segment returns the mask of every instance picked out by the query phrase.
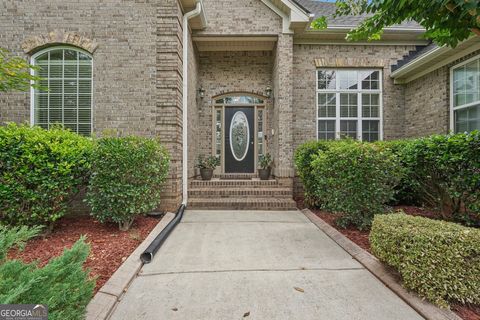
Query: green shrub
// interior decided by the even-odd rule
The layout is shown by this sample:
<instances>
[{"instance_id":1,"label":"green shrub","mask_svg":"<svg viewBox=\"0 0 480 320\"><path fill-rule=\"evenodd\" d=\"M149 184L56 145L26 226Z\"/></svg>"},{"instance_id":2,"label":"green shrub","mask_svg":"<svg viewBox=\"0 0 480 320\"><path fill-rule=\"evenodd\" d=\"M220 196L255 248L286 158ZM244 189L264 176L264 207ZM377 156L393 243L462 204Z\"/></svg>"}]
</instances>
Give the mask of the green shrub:
<instances>
[{"instance_id":1,"label":"green shrub","mask_svg":"<svg viewBox=\"0 0 480 320\"><path fill-rule=\"evenodd\" d=\"M102 222L111 221L118 223L121 230L127 230L133 222L136 215L144 214L159 206L162 187L167 175L169 166L169 156L165 148L157 140L138 137L107 137L99 140L95 146L92 164L92 173L89 184L86 200L91 208L93 216Z\"/></svg>"},{"instance_id":2,"label":"green shrub","mask_svg":"<svg viewBox=\"0 0 480 320\"><path fill-rule=\"evenodd\" d=\"M417 139L402 143L402 147L395 150L408 173L409 185L412 191L427 205L437 207L443 214L443 218L453 219L471 225L480 225L480 131L469 133L442 135L434 135L429 137Z\"/></svg>"},{"instance_id":3,"label":"green shrub","mask_svg":"<svg viewBox=\"0 0 480 320\"><path fill-rule=\"evenodd\" d=\"M401 140L381 141L374 142L378 147L387 149L396 156L402 169L402 178L394 189L394 198L391 203L393 205L420 205L422 201L418 193L418 183L415 177L412 167L407 163L407 159L405 159L405 149L415 140L409 139L405 139Z\"/></svg>"},{"instance_id":4,"label":"green shrub","mask_svg":"<svg viewBox=\"0 0 480 320\"><path fill-rule=\"evenodd\" d=\"M38 235L42 227L38 226L31 228L25 226L8 228L4 226L0 225L0 264L4 263L7 257L8 250L11 248L16 247L19 249L23 249L25 245L27 240Z\"/></svg>"},{"instance_id":5,"label":"green shrub","mask_svg":"<svg viewBox=\"0 0 480 320\"><path fill-rule=\"evenodd\" d=\"M329 146L329 141L314 141L309 141L299 146L295 152L294 159L295 166L297 173L301 180L303 185L304 191L305 200L306 204L314 206L320 206L320 200L315 198L316 182L316 175L313 168L312 163L314 157L320 152L327 150Z\"/></svg>"},{"instance_id":6,"label":"green shrub","mask_svg":"<svg viewBox=\"0 0 480 320\"><path fill-rule=\"evenodd\" d=\"M421 217L408 216L404 214L389 214L375 217L370 235L370 241L373 253L382 261L398 270L402 277L406 288L416 291L422 296L441 306L445 306L450 302L456 302L480 304L480 230L459 225L454 223L434 220Z\"/></svg>"},{"instance_id":7,"label":"green shrub","mask_svg":"<svg viewBox=\"0 0 480 320\"><path fill-rule=\"evenodd\" d=\"M394 188L401 179L402 171L396 157L387 149L378 148L375 144L358 142L351 140L331 141L327 149L312 156L312 172L314 183L313 195L321 204L322 208L330 211L343 213L341 217L337 220L337 224L343 227L353 225L361 229L369 228L374 215L385 212L387 203L394 197Z\"/></svg>"},{"instance_id":8,"label":"green shrub","mask_svg":"<svg viewBox=\"0 0 480 320\"><path fill-rule=\"evenodd\" d=\"M60 256L52 260L41 269L34 263L26 264L17 260L0 260L0 304L44 304L48 306L49 312L49 319L58 320L67 320L84 319L85 309L93 294L95 282L88 277L88 270L83 270L83 265L89 253L89 247L82 238ZM25 228L14 228L9 230L4 227L0 227L0 243L10 243L10 246L0 246L0 255L5 256L9 247L24 241L37 233L38 229L29 230ZM21 239L14 243L8 239Z\"/></svg>"},{"instance_id":9,"label":"green shrub","mask_svg":"<svg viewBox=\"0 0 480 320\"><path fill-rule=\"evenodd\" d=\"M85 181L88 175L90 163L89 156L92 149L92 143L89 139L60 128L45 130L38 127L31 127L24 125L9 124L0 128L0 217L3 223L14 225L50 225L65 214L68 201L71 197Z\"/></svg>"}]
</instances>

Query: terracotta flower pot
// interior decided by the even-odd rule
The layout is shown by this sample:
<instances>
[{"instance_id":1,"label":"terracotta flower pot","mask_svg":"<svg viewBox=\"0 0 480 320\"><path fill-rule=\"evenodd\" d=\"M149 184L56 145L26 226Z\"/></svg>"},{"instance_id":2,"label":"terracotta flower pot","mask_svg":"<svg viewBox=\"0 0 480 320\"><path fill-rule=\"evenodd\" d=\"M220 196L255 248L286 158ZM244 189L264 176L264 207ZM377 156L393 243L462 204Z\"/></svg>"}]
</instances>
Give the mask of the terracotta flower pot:
<instances>
[{"instance_id":1,"label":"terracotta flower pot","mask_svg":"<svg viewBox=\"0 0 480 320\"><path fill-rule=\"evenodd\" d=\"M201 168L200 170L200 174L203 181L204 180L208 181L212 179L213 175L213 169L205 168Z\"/></svg>"},{"instance_id":2,"label":"terracotta flower pot","mask_svg":"<svg viewBox=\"0 0 480 320\"><path fill-rule=\"evenodd\" d=\"M260 180L268 180L270 177L271 172L271 168L269 167L265 169L258 169L258 173Z\"/></svg>"}]
</instances>

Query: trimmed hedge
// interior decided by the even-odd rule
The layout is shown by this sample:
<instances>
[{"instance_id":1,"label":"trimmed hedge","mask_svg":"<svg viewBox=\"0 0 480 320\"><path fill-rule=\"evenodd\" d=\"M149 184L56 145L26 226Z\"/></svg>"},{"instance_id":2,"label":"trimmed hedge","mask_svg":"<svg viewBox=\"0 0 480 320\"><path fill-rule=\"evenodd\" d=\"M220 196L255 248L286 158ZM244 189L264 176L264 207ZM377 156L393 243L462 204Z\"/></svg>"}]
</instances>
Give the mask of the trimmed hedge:
<instances>
[{"instance_id":1,"label":"trimmed hedge","mask_svg":"<svg viewBox=\"0 0 480 320\"><path fill-rule=\"evenodd\" d=\"M445 135L435 135L419 139L387 142L380 143L397 155L406 174L398 189L399 199L405 202L421 202L439 209L444 219L453 219L469 225L480 226L480 131L476 131L469 133L465 133Z\"/></svg>"},{"instance_id":2,"label":"trimmed hedge","mask_svg":"<svg viewBox=\"0 0 480 320\"><path fill-rule=\"evenodd\" d=\"M26 264L21 261L5 259L8 249L14 246L21 246L27 240L39 232L40 228L29 229L25 227L8 229L0 226L0 304L30 304L35 303L47 305L49 310L49 319L58 320L79 320L84 318L86 307L93 295L95 281L89 278L89 272L83 267L89 253L89 246L82 238L73 245L71 249L66 249L61 256L54 258L46 265L40 269L35 263Z\"/></svg>"},{"instance_id":3,"label":"trimmed hedge","mask_svg":"<svg viewBox=\"0 0 480 320\"><path fill-rule=\"evenodd\" d=\"M376 193L383 193L382 189L387 192L380 200L393 204L425 205L438 208L440 218L457 221L468 226L480 226L480 131L468 133L437 135L416 139L376 142L371 148L379 153L380 159L375 160L385 164L381 157L392 163L392 168L385 167L385 170L393 170L387 176L383 176L381 184L365 184L365 189L355 187L363 183L359 179L372 182L372 176L366 172L366 158L358 153L350 160L338 153L333 153L332 148L343 145L344 154L356 153L349 148L357 150L359 146L373 145L369 143L337 141L311 141L300 146L295 152L295 163L298 176L302 179L307 204L329 210L350 213L346 207L351 197L363 196L366 202L370 201L370 195L362 192L369 190ZM327 153L333 158L321 160L331 167L318 168L314 166L314 160ZM382 175L386 172L374 163L372 170ZM332 187L341 189L341 193L330 195L328 190ZM339 178L344 185L336 184L333 178ZM357 219L349 222L358 225L363 223ZM393 197L390 197L390 191L393 186ZM339 222L344 226L348 221ZM365 226L369 226L367 217ZM375 207L380 211L380 206ZM349 181L350 177L354 185Z\"/></svg>"},{"instance_id":4,"label":"trimmed hedge","mask_svg":"<svg viewBox=\"0 0 480 320\"><path fill-rule=\"evenodd\" d=\"M149 212L158 207L163 184L166 179L169 168L169 155L165 148L155 139L129 136L131 137L105 137L96 142L92 159L92 171L86 199L92 211L92 215L101 222L110 221L118 223L121 230L127 230L133 222L135 216Z\"/></svg>"},{"instance_id":5,"label":"trimmed hedge","mask_svg":"<svg viewBox=\"0 0 480 320\"><path fill-rule=\"evenodd\" d=\"M53 128L49 130L10 123L5 126L0 126L0 218L3 224L18 225L51 225L57 220L65 215L69 199L87 179L90 165L89 158L93 144L90 139L80 136L70 131L59 128Z\"/></svg>"},{"instance_id":6,"label":"trimmed hedge","mask_svg":"<svg viewBox=\"0 0 480 320\"><path fill-rule=\"evenodd\" d=\"M376 144L358 142L353 140L336 141L308 143L301 147L297 152L295 159L298 170L311 203L315 203L325 210L343 213L336 223L343 227L354 225L361 229L369 228L374 214L386 212L386 204L393 198L394 188L401 179L402 171L395 155L385 148L379 148Z\"/></svg>"},{"instance_id":7,"label":"trimmed hedge","mask_svg":"<svg viewBox=\"0 0 480 320\"><path fill-rule=\"evenodd\" d=\"M379 215L375 217L370 235L370 241L373 253L382 261L398 270L402 277L406 288L416 291L420 295L441 306L446 306L451 302L480 304L480 230L466 227L453 223L429 219L421 217L408 216L404 214L391 214L389 215Z\"/></svg>"}]
</instances>

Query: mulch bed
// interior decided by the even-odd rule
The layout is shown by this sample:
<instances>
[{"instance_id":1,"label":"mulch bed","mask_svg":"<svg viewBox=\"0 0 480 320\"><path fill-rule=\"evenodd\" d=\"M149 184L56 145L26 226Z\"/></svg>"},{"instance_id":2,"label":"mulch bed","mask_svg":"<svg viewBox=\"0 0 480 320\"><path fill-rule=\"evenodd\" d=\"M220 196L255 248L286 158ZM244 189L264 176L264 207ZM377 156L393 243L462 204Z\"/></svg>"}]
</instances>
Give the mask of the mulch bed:
<instances>
[{"instance_id":1,"label":"mulch bed","mask_svg":"<svg viewBox=\"0 0 480 320\"><path fill-rule=\"evenodd\" d=\"M352 227L344 229L339 227L335 224L335 220L339 217L339 214L335 214L313 208L309 208L313 213L333 227L359 246L363 249L371 253L371 250L369 240L369 231L361 231ZM451 309L464 320L480 320L480 306L455 304L450 307ZM395 211L401 210L410 215L427 217L428 218L438 218L438 214L430 210L413 206L394 206ZM306 208L302 199L297 199L297 206L300 208Z\"/></svg>"},{"instance_id":2,"label":"mulch bed","mask_svg":"<svg viewBox=\"0 0 480 320\"><path fill-rule=\"evenodd\" d=\"M335 221L339 216L338 214L334 214L319 210L310 209L320 218L338 230L344 235L363 249L371 253L371 250L369 240L369 231L361 231L352 227L346 228L347 229L340 228L335 225Z\"/></svg>"},{"instance_id":3,"label":"mulch bed","mask_svg":"<svg viewBox=\"0 0 480 320\"><path fill-rule=\"evenodd\" d=\"M129 231L125 232L119 231L117 224L102 224L89 216L77 216L75 217L66 217L58 221L52 233L48 235L30 240L23 251L12 250L9 253L9 258L16 258L28 263L36 260L40 266L44 265L52 258L60 255L65 248L70 248L82 235L86 235L86 242L91 245L91 251L86 263L86 268L90 269L90 275L96 279L95 293L99 290L126 259L138 246L158 223L160 219L156 218L142 216L137 218Z\"/></svg>"}]
</instances>

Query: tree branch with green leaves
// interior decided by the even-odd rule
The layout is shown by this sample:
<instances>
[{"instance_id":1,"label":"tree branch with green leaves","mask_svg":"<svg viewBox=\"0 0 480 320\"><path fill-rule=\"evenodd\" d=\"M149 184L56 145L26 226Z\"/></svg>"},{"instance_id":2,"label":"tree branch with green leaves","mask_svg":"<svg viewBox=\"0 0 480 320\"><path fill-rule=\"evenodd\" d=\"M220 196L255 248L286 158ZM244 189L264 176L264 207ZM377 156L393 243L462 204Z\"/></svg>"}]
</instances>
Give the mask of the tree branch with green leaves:
<instances>
[{"instance_id":1,"label":"tree branch with green leaves","mask_svg":"<svg viewBox=\"0 0 480 320\"><path fill-rule=\"evenodd\" d=\"M346 39L350 41L366 40L371 41L381 39L384 28L400 24L405 21L414 20L426 29L424 37L433 41L441 46L446 45L454 47L460 42L474 35L480 36L480 0L474 0L359 0L336 0L337 9L334 17L352 15L366 15L365 20L347 33ZM328 24L328 18L323 16L312 22L312 29L325 29Z\"/></svg>"},{"instance_id":2,"label":"tree branch with green leaves","mask_svg":"<svg viewBox=\"0 0 480 320\"><path fill-rule=\"evenodd\" d=\"M14 56L7 50L0 47L0 92L19 91L27 91L31 88L29 87L40 88L36 83L42 78L31 74L31 70L38 70L38 68L29 64L26 60L18 56Z\"/></svg>"}]
</instances>

